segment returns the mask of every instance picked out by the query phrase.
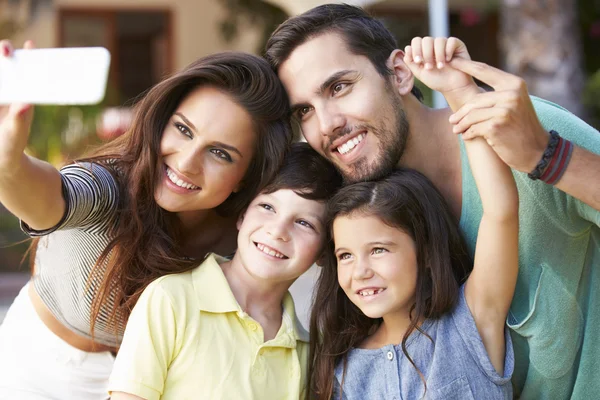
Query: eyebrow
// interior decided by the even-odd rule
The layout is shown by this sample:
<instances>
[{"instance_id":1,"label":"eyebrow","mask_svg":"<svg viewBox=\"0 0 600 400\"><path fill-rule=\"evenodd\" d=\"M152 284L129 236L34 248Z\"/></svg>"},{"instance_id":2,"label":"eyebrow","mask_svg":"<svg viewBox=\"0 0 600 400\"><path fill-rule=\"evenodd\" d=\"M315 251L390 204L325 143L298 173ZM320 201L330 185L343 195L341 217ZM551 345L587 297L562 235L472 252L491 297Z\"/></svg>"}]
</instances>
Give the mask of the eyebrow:
<instances>
[{"instance_id":1,"label":"eyebrow","mask_svg":"<svg viewBox=\"0 0 600 400\"><path fill-rule=\"evenodd\" d=\"M372 242L369 242L365 244L366 247L377 246L385 246L389 247L396 246L396 243L391 241L376 241ZM344 247L336 247L333 252L337 252L341 250L346 250L346 248Z\"/></svg>"},{"instance_id":2,"label":"eyebrow","mask_svg":"<svg viewBox=\"0 0 600 400\"><path fill-rule=\"evenodd\" d=\"M214 145L236 153L242 158L243 158L243 156L241 152L235 147L221 142L214 142ZM173 114L178 116L188 125L196 132L198 131L194 124L188 119L180 112L176 112Z\"/></svg>"},{"instance_id":3,"label":"eyebrow","mask_svg":"<svg viewBox=\"0 0 600 400\"><path fill-rule=\"evenodd\" d=\"M335 82L346 75L352 73L358 72L354 70L340 70L342 71L335 72L322 82L318 89L316 91L317 96L322 96L325 91ZM306 103L298 103L294 104L290 107L293 114L299 109L303 107L309 105Z\"/></svg>"}]
</instances>

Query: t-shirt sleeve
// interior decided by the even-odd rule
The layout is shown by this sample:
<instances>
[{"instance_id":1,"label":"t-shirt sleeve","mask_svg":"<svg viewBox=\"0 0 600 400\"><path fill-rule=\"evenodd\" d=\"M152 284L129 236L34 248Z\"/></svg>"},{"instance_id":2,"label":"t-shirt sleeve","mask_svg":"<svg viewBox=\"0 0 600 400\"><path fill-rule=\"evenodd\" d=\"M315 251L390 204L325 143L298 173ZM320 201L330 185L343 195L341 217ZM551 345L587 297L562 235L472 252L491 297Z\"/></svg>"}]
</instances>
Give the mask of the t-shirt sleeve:
<instances>
[{"instance_id":1,"label":"t-shirt sleeve","mask_svg":"<svg viewBox=\"0 0 600 400\"><path fill-rule=\"evenodd\" d=\"M57 225L45 230L35 230L29 227L25 222L21 221L21 228L28 236L43 236L60 229L83 228L103 229L114 220L110 217L116 212L118 204L118 187L115 178L107 168L97 163L82 162L65 166L60 171L62 186L62 191L66 206L64 215Z\"/></svg>"},{"instance_id":2,"label":"t-shirt sleeve","mask_svg":"<svg viewBox=\"0 0 600 400\"><path fill-rule=\"evenodd\" d=\"M564 138L570 141L574 144L590 152L600 156L600 132L576 116L565 109L551 102L532 96L532 100L539 119L546 130L555 130ZM579 216L593 223L600 227L600 212L592 207L570 196L568 196Z\"/></svg>"},{"instance_id":3,"label":"t-shirt sleeve","mask_svg":"<svg viewBox=\"0 0 600 400\"><path fill-rule=\"evenodd\" d=\"M176 316L171 297L160 285L161 278L147 287L140 297L131 314L126 327L123 341L118 353L109 382L109 392L123 392L135 395L150 400L159 399L163 393L169 367L176 354L176 347L177 330Z\"/></svg>"},{"instance_id":4,"label":"t-shirt sleeve","mask_svg":"<svg viewBox=\"0 0 600 400\"><path fill-rule=\"evenodd\" d=\"M452 313L452 318L467 350L482 370L488 377L491 381L498 385L506 384L511 378L514 370L514 355L511 337L507 326L505 325L504 333L505 337L505 349L504 372L503 376L498 374L490 360L474 320L467 303L464 292L465 284L460 287L458 303Z\"/></svg>"}]
</instances>

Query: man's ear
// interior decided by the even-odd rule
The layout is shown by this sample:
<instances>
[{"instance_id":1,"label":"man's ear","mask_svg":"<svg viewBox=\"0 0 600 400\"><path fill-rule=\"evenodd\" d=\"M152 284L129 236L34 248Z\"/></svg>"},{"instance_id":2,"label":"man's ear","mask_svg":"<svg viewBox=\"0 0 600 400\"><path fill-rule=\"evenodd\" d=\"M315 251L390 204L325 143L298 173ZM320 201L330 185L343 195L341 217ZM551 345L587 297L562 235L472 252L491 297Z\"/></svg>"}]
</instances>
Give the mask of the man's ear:
<instances>
[{"instance_id":1,"label":"man's ear","mask_svg":"<svg viewBox=\"0 0 600 400\"><path fill-rule=\"evenodd\" d=\"M410 94L414 84L414 76L412 72L405 63L403 59L405 54L402 50L396 49L390 55L386 64L392 72L392 83L394 87L402 97L403 96Z\"/></svg>"}]
</instances>

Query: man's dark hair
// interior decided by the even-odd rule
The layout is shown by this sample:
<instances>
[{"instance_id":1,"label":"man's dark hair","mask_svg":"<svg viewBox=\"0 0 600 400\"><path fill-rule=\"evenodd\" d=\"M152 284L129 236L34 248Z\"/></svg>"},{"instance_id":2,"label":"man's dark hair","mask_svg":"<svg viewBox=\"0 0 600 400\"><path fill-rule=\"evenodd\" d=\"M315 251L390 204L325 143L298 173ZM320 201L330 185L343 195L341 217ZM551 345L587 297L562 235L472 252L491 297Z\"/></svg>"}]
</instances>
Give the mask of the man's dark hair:
<instances>
[{"instance_id":1,"label":"man's dark hair","mask_svg":"<svg viewBox=\"0 0 600 400\"><path fill-rule=\"evenodd\" d=\"M384 25L361 8L345 4L326 4L314 8L304 13L286 20L272 34L266 45L265 57L276 72L282 63L286 61L294 50L307 41L325 33L336 33L342 36L351 52L368 58L382 77L388 77L393 72L387 67L386 63L391 53L398 48L397 42L392 34ZM413 86L411 93L421 101L423 100L423 95L417 87Z\"/></svg>"},{"instance_id":2,"label":"man's dark hair","mask_svg":"<svg viewBox=\"0 0 600 400\"><path fill-rule=\"evenodd\" d=\"M306 199L326 202L335 194L342 184L342 177L334 166L329 161L314 150L307 143L299 142L291 145L290 150L284 159L283 164L273 180L260 193L270 194L283 189L290 189L300 196Z\"/></svg>"}]
</instances>

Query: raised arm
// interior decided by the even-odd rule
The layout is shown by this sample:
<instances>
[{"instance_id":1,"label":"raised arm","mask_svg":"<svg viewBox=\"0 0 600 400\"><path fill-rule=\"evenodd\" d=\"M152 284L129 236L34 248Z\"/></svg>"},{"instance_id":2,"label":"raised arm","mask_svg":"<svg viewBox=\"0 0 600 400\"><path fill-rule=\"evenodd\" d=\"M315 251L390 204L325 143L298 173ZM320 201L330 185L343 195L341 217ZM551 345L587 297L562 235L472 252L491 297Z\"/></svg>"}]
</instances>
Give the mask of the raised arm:
<instances>
[{"instance_id":1,"label":"raised arm","mask_svg":"<svg viewBox=\"0 0 600 400\"><path fill-rule=\"evenodd\" d=\"M474 138L464 142L473 174L483 204L483 214L478 233L473 270L465 286L465 298L492 363L499 374L503 374L505 355L505 323L514 292L518 271L518 195L516 185L510 169L483 138ZM415 41L406 50L405 60L415 75L433 89L442 92L452 109L456 111L464 104L481 93L471 77L452 67L452 61L455 57L466 61L470 58L463 43L457 39L436 38L433 45L423 43L418 51L414 49ZM415 53L424 61L434 65L440 62L444 64L441 68L430 68L424 71L422 66L411 65ZM492 121L503 116L503 109L495 109L487 116Z\"/></svg>"},{"instance_id":2,"label":"raised arm","mask_svg":"<svg viewBox=\"0 0 600 400\"><path fill-rule=\"evenodd\" d=\"M456 133L462 133L465 138L481 137L493 144L494 151L513 169L527 173L532 172L540 160L549 142L549 135L538 119L524 80L483 63L462 59L458 59L452 62L452 66L494 87L494 92L481 93L468 101L455 114L453 121L456 125ZM573 152L561 178L554 183L556 187L577 199L600 211L600 179L596 179L600 173L600 155L573 144ZM563 128L574 130L582 136L594 137L598 132L580 120L578 125L571 122L566 125L561 121L562 125L547 128L557 130L560 135ZM503 115L492 122L487 115L494 109L503 109ZM595 152L599 151L596 145Z\"/></svg>"},{"instance_id":3,"label":"raised arm","mask_svg":"<svg viewBox=\"0 0 600 400\"><path fill-rule=\"evenodd\" d=\"M24 151L26 147L33 115L32 105L18 104L0 107L0 201L9 211L29 225L32 229L41 230L51 228L59 222L65 213L65 202L62 195L62 188L60 174L52 165L25 154ZM9 42L3 40L0 44L0 54L13 53ZM24 48L32 48L32 42L27 42Z\"/></svg>"}]
</instances>

